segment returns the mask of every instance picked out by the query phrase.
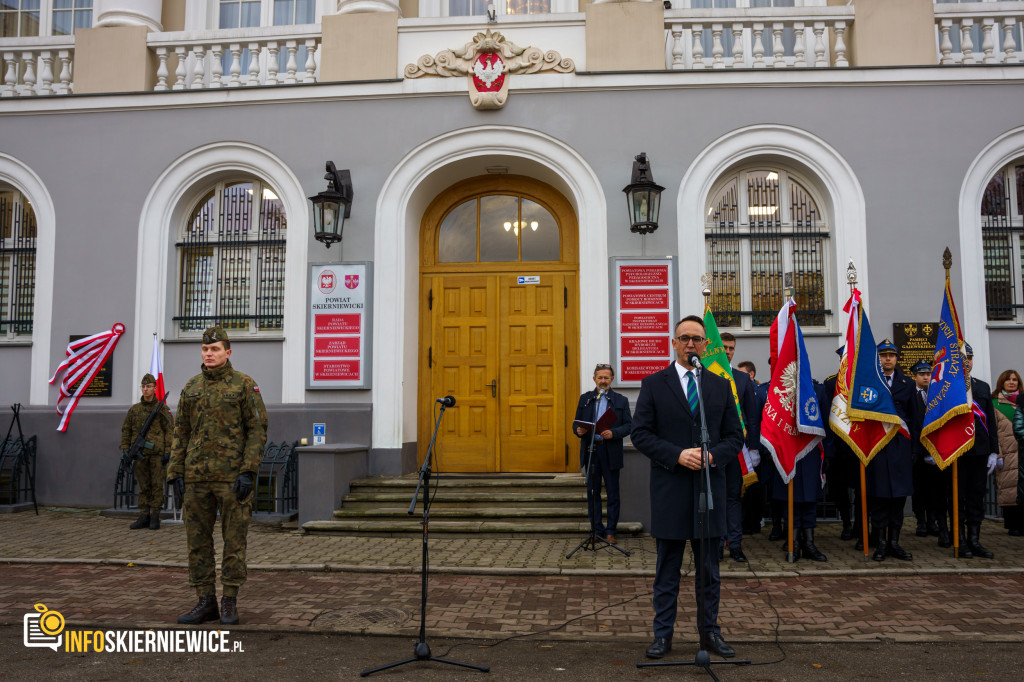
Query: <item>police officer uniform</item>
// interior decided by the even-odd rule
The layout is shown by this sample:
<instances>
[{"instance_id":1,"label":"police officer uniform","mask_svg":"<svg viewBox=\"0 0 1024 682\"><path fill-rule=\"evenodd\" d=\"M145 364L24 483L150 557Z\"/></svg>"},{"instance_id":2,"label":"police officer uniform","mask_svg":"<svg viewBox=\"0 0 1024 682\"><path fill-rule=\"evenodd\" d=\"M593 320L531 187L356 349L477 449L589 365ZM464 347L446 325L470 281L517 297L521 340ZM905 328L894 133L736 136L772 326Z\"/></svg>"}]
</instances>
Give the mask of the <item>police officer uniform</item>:
<instances>
[{"instance_id":1,"label":"police officer uniform","mask_svg":"<svg viewBox=\"0 0 1024 682\"><path fill-rule=\"evenodd\" d=\"M915 384L915 394L911 404L908 423L912 446L915 499L920 497L926 521L926 535L933 534L938 537L938 546L946 548L953 545L950 534L952 507L952 466L942 470L921 442L920 438L926 412L928 396L928 389L919 389ZM932 368L929 363L921 361L912 366L912 372L916 375L923 372L931 372Z\"/></svg>"},{"instance_id":2,"label":"police officer uniform","mask_svg":"<svg viewBox=\"0 0 1024 682\"><path fill-rule=\"evenodd\" d=\"M187 382L181 393L167 478L174 483L175 493L183 496L183 517L187 538L189 566L189 584L196 589L200 601L191 611L179 617L178 623L196 624L218 619L225 624L238 624L236 600L239 587L246 581L246 539L252 510L255 479L266 442L267 414L258 386L252 378L233 369L229 360L212 369L204 364L201 372ZM219 511L224 543L221 576L223 589L222 614L218 614L215 587L215 561L212 532ZM221 327L211 327L203 333L203 347L222 342L230 356L230 342L227 334Z\"/></svg>"},{"instance_id":3,"label":"police officer uniform","mask_svg":"<svg viewBox=\"0 0 1024 682\"><path fill-rule=\"evenodd\" d=\"M882 562L887 555L904 560L911 560L913 556L899 545L906 497L913 494L912 450L910 440L898 433L885 447L876 454L866 468L866 483L868 510L876 547L871 559ZM884 380L890 391L898 415L907 423L911 403L915 397L915 383L901 374L897 367L891 375L885 375ZM888 338L877 345L878 354L897 354L897 348Z\"/></svg>"},{"instance_id":4,"label":"police officer uniform","mask_svg":"<svg viewBox=\"0 0 1024 682\"><path fill-rule=\"evenodd\" d=\"M826 466L829 497L835 505L842 524L840 539L845 541L856 537L861 544L862 530L861 493L859 481L859 459L850 446L841 438L835 438L830 427L826 431L831 441L831 447L826 450ZM824 393L826 402L822 406L823 413L829 411L835 392L838 375L834 374L824 380ZM838 348L836 352L841 358L846 346ZM853 492L853 504L850 495L851 488Z\"/></svg>"},{"instance_id":5,"label":"police officer uniform","mask_svg":"<svg viewBox=\"0 0 1024 682\"><path fill-rule=\"evenodd\" d=\"M146 435L146 444L142 451L142 458L134 462L134 473L139 485L138 505L140 516L130 525L131 529L149 528L154 530L159 529L166 473L166 465L171 445L173 421L166 404L162 403L156 418L152 421ZM144 396L130 408L122 424L121 451L128 451L137 438L147 420L159 402L154 395L147 401ZM140 382L142 386L155 385L156 381L152 374L146 373Z\"/></svg>"}]
</instances>

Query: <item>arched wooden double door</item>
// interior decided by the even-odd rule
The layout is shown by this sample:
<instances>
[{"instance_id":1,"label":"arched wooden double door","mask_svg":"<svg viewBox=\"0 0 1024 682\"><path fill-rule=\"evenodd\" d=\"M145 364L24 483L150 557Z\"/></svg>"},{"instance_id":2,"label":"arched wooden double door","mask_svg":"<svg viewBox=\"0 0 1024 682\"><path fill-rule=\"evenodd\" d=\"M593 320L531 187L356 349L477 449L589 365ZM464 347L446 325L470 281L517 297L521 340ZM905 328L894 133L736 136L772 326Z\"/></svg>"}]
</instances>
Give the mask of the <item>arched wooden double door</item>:
<instances>
[{"instance_id":1,"label":"arched wooden double door","mask_svg":"<svg viewBox=\"0 0 1024 682\"><path fill-rule=\"evenodd\" d=\"M578 231L575 213L564 197L548 185L520 176L486 176L463 181L440 193L425 213L421 230L420 326L418 442L420 462L427 451L435 421L434 399L448 395L456 397L456 406L445 411L435 447L438 469L443 472L559 472L574 468L576 442L568 443L578 390Z\"/></svg>"}]
</instances>

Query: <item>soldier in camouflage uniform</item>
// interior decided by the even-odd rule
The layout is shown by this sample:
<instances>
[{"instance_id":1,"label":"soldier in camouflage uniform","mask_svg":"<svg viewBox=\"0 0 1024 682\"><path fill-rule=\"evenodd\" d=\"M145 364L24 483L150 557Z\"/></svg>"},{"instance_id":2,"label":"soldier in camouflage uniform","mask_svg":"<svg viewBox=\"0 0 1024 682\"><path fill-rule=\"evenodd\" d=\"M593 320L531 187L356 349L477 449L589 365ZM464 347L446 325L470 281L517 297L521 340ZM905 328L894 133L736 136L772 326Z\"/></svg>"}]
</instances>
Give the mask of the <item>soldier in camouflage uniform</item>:
<instances>
[{"instance_id":1,"label":"soldier in camouflage uniform","mask_svg":"<svg viewBox=\"0 0 1024 682\"><path fill-rule=\"evenodd\" d=\"M202 372L189 380L181 392L167 477L172 482L176 497L183 497L183 518L187 537L190 585L196 589L200 600L192 610L178 617L178 623L198 624L219 619L222 624L239 624L236 601L239 588L246 580L246 540L252 509L256 475L266 442L267 414L258 386L252 378L233 369L229 360L231 353L229 337L221 327L211 327L202 336ZM224 544L221 571L223 595L219 614L216 600L213 529L219 510Z\"/></svg>"},{"instance_id":2,"label":"soldier in camouflage uniform","mask_svg":"<svg viewBox=\"0 0 1024 682\"><path fill-rule=\"evenodd\" d=\"M144 447L142 459L135 461L134 472L139 484L138 504L140 515L137 520L130 525L131 529L149 528L155 530L160 528L160 515L163 505L163 495L167 464L171 445L173 421L166 404L161 404L158 415L152 422L144 440L153 447ZM141 382L142 398L129 409L122 426L121 449L124 453L129 450L158 402L155 397L156 381L152 374L146 373Z\"/></svg>"}]
</instances>

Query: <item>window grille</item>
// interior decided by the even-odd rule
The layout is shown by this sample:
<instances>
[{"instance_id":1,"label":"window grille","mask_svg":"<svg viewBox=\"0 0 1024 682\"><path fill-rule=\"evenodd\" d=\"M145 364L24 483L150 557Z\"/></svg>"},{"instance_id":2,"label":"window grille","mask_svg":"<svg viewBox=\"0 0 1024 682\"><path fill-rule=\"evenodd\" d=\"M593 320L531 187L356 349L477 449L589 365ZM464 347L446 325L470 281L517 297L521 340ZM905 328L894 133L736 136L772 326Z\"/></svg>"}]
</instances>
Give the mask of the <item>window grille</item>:
<instances>
[{"instance_id":1,"label":"window grille","mask_svg":"<svg viewBox=\"0 0 1024 682\"><path fill-rule=\"evenodd\" d=\"M0 189L0 340L31 337L33 326L34 291L36 268L36 242L37 232L35 215L30 204L19 191Z\"/></svg>"},{"instance_id":2,"label":"window grille","mask_svg":"<svg viewBox=\"0 0 1024 682\"><path fill-rule=\"evenodd\" d=\"M818 204L807 189L785 170L746 170L725 179L712 194L705 216L705 245L711 284L710 304L719 326L741 329L769 328L783 302L783 274L792 271L801 322L805 327L826 327L830 325L832 312L827 305L827 263L829 231L820 214Z\"/></svg>"},{"instance_id":3,"label":"window grille","mask_svg":"<svg viewBox=\"0 0 1024 682\"><path fill-rule=\"evenodd\" d=\"M987 318L991 322L1024 322L1024 303L1018 284L1024 271L1024 255L1021 248L1021 239L1024 232L1024 167L1015 163L1001 169L994 176L984 191L981 208Z\"/></svg>"},{"instance_id":4,"label":"window grille","mask_svg":"<svg viewBox=\"0 0 1024 682\"><path fill-rule=\"evenodd\" d=\"M176 244L179 256L178 314L174 317L179 333L199 332L214 324L241 333L279 332L283 327L285 274L286 216L280 200L272 190L255 180L219 184L202 198L191 212L181 240Z\"/></svg>"}]
</instances>

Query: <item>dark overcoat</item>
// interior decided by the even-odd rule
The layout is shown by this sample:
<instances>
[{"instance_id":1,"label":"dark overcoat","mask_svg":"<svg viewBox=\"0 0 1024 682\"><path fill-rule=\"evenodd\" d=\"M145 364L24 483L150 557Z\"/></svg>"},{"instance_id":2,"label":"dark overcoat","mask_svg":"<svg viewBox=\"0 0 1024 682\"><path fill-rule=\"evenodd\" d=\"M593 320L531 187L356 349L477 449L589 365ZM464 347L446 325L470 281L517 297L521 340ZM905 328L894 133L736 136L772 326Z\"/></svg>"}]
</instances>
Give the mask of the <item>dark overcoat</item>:
<instances>
[{"instance_id":1,"label":"dark overcoat","mask_svg":"<svg viewBox=\"0 0 1024 682\"><path fill-rule=\"evenodd\" d=\"M689 469L678 464L679 453L684 449L700 446L700 420L691 412L674 364L643 379L633 418L632 444L651 461L650 486L651 514L651 533L655 538L685 540L698 537L698 503L703 472ZM715 465L710 468L711 489L714 507L709 513L708 538L721 537L726 534L726 485L725 466L736 458L742 447L743 436L730 385L725 379L704 370L699 384L704 403L711 452Z\"/></svg>"},{"instance_id":2,"label":"dark overcoat","mask_svg":"<svg viewBox=\"0 0 1024 682\"><path fill-rule=\"evenodd\" d=\"M872 458L865 471L867 495L871 497L890 498L906 497L913 494L912 448L911 441L904 435L897 433L889 443ZM916 386L913 380L895 370L890 390L897 413L909 427L909 414L912 409L912 403L916 398Z\"/></svg>"},{"instance_id":3,"label":"dark overcoat","mask_svg":"<svg viewBox=\"0 0 1024 682\"><path fill-rule=\"evenodd\" d=\"M632 421L628 399L624 396L610 389L606 395L609 407L616 415L617 419L611 428L613 439L604 441L609 463L609 468L614 470L623 468L623 438L630 434L632 429ZM590 422L595 421L598 394L597 389L581 394L574 419ZM573 432L581 440L580 453L580 467L586 466L587 460L587 453L590 443L590 433L580 438L573 427Z\"/></svg>"}]
</instances>

